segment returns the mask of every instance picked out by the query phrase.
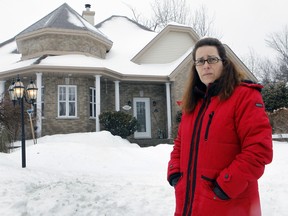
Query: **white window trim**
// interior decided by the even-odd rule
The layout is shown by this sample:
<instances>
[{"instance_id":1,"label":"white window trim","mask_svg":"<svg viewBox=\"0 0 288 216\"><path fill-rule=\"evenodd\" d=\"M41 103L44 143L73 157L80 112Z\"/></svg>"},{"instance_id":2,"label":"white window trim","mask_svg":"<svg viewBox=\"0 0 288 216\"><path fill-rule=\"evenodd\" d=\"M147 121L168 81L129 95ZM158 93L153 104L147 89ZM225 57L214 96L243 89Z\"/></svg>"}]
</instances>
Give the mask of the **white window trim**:
<instances>
[{"instance_id":1,"label":"white window trim","mask_svg":"<svg viewBox=\"0 0 288 216\"><path fill-rule=\"evenodd\" d=\"M151 124L150 107L150 98L133 98L133 114L136 119L137 117L137 112L136 103L139 102L145 102L146 122L147 131L145 132L140 132L136 131L134 132L134 136L136 139L139 138L152 138L151 131Z\"/></svg>"},{"instance_id":2,"label":"white window trim","mask_svg":"<svg viewBox=\"0 0 288 216\"><path fill-rule=\"evenodd\" d=\"M75 85L58 85L58 90L57 95L58 93L57 104L57 117L60 118L77 118L77 86ZM66 109L66 114L65 116L61 116L59 115L60 109L59 102L60 104L59 96L60 98L60 89L61 87L65 87L66 89L66 102L65 100L66 106L65 105ZM69 116L69 88L71 87L75 88L75 116Z\"/></svg>"},{"instance_id":3,"label":"white window trim","mask_svg":"<svg viewBox=\"0 0 288 216\"><path fill-rule=\"evenodd\" d=\"M90 90L92 90L92 102L90 99L91 99L89 94L89 100L90 100L89 103L89 109L92 104L92 117L90 114L90 109L89 112L89 117L92 118L96 118L96 88L94 87L90 87L89 92L90 95ZM94 107L95 105L95 109L94 111Z\"/></svg>"}]
</instances>

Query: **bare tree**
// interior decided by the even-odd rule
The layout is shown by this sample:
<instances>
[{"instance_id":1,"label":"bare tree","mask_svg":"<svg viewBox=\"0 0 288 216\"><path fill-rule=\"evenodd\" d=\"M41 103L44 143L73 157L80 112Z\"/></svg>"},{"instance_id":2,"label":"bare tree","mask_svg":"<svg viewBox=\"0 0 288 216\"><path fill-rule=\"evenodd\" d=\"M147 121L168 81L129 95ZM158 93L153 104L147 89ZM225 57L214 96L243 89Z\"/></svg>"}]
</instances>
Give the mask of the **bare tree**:
<instances>
[{"instance_id":1,"label":"bare tree","mask_svg":"<svg viewBox=\"0 0 288 216\"><path fill-rule=\"evenodd\" d=\"M162 29L169 23L174 22L192 27L200 37L209 36L217 36L213 28L214 24L214 19L209 17L207 8L203 5L199 8L194 10L194 11L190 9L188 5L186 0L156 0L151 4L152 12L152 17L149 19L141 18L141 14L137 13L136 9L130 6L128 6L132 12L133 16L133 20L153 30L158 31Z\"/></svg>"},{"instance_id":2,"label":"bare tree","mask_svg":"<svg viewBox=\"0 0 288 216\"><path fill-rule=\"evenodd\" d=\"M277 78L277 70L275 66L276 65L272 63L272 61L266 58L262 58L264 59L260 59L258 63L257 61L258 68L260 72L259 76L262 83L265 84L273 82L275 82Z\"/></svg>"},{"instance_id":3,"label":"bare tree","mask_svg":"<svg viewBox=\"0 0 288 216\"><path fill-rule=\"evenodd\" d=\"M261 75L261 72L259 66L260 59L256 53L251 47L249 50L249 54L246 56L245 57L241 57L242 60L249 69L257 78L258 79L260 79Z\"/></svg>"},{"instance_id":4,"label":"bare tree","mask_svg":"<svg viewBox=\"0 0 288 216\"><path fill-rule=\"evenodd\" d=\"M287 63L288 57L288 26L285 26L282 32L278 32L270 34L269 39L266 39L266 41L267 45L276 51L281 59L286 61Z\"/></svg>"},{"instance_id":5,"label":"bare tree","mask_svg":"<svg viewBox=\"0 0 288 216\"><path fill-rule=\"evenodd\" d=\"M277 76L276 78L288 82L288 26L283 27L283 31L270 34L268 39L266 39L266 42L269 47L276 51L278 55L277 62L279 66Z\"/></svg>"},{"instance_id":6,"label":"bare tree","mask_svg":"<svg viewBox=\"0 0 288 216\"><path fill-rule=\"evenodd\" d=\"M182 24L187 24L188 18L188 8L186 2L186 0L155 0L151 5L153 12L153 17L152 19L155 24L155 29L157 28L161 29L165 27L168 23L172 22L176 22Z\"/></svg>"},{"instance_id":7,"label":"bare tree","mask_svg":"<svg viewBox=\"0 0 288 216\"><path fill-rule=\"evenodd\" d=\"M190 24L200 37L209 36L215 35L216 34L213 27L214 23L214 17L210 18L208 15L208 13L207 9L203 4L200 8L196 9L192 15L192 20L191 18Z\"/></svg>"},{"instance_id":8,"label":"bare tree","mask_svg":"<svg viewBox=\"0 0 288 216\"><path fill-rule=\"evenodd\" d=\"M250 48L249 50L249 54L246 56L241 58L245 64L249 69L257 78L258 80L264 84L275 82L279 79L277 65L270 59L266 57L262 57L257 54L254 49Z\"/></svg>"},{"instance_id":9,"label":"bare tree","mask_svg":"<svg viewBox=\"0 0 288 216\"><path fill-rule=\"evenodd\" d=\"M151 30L155 30L155 23L152 22L152 20L146 18L140 13L138 13L137 9L134 7L128 4L124 3L131 11L132 13L132 20L142 25Z\"/></svg>"}]
</instances>

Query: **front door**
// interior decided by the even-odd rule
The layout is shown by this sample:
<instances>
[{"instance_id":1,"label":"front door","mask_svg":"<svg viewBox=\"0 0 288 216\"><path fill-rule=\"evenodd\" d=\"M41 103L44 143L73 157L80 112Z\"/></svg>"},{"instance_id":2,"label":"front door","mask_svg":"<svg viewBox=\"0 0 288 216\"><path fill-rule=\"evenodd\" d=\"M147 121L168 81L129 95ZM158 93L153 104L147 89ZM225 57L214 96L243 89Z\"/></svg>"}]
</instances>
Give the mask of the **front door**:
<instances>
[{"instance_id":1,"label":"front door","mask_svg":"<svg viewBox=\"0 0 288 216\"><path fill-rule=\"evenodd\" d=\"M150 99L148 98L135 98L133 99L133 103L134 117L137 119L138 123L138 128L134 135L135 138L151 138L151 128L150 109Z\"/></svg>"}]
</instances>

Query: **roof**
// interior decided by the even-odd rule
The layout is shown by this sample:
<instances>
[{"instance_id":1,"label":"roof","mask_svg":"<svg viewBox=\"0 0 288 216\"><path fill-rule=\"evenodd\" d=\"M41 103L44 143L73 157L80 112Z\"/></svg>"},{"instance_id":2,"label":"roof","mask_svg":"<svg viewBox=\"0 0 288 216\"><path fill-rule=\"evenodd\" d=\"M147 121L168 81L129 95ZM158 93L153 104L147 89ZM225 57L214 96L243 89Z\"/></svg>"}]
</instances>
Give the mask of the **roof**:
<instances>
[{"instance_id":1,"label":"roof","mask_svg":"<svg viewBox=\"0 0 288 216\"><path fill-rule=\"evenodd\" d=\"M87 69L93 71L94 73L106 71L110 73L114 73L118 76L130 79L128 76L141 76L146 77L150 76L155 77L167 77L177 66L178 62L174 62L167 64L152 64L138 65L130 60L157 35L157 33L141 27L126 17L120 16L113 16L101 23L101 27L97 29L110 37L109 38L113 41L113 47L107 54L105 59L101 59L78 54L55 56L48 56L45 58L37 58L21 61L21 55L15 52L17 45L15 39L5 42L0 45L0 54L2 58L0 58L0 77L5 78L4 74L8 75L12 73L19 73L16 71L22 71L37 66L43 69L44 67L51 68L59 67L60 68L66 67L71 69L75 68L83 70Z\"/></svg>"},{"instance_id":2,"label":"roof","mask_svg":"<svg viewBox=\"0 0 288 216\"><path fill-rule=\"evenodd\" d=\"M106 19L95 25L96 28L100 28L102 27L102 23L103 24L110 20L114 18L121 18L128 19L126 20L133 23L144 30L153 32L155 32L150 29L144 26L133 20L128 18L125 16L116 15L112 15L112 16Z\"/></svg>"},{"instance_id":3,"label":"roof","mask_svg":"<svg viewBox=\"0 0 288 216\"><path fill-rule=\"evenodd\" d=\"M19 37L33 31L44 28L85 29L106 38L109 36L109 40L113 41L113 46L104 59L78 54L55 55L53 56L47 55L32 59L25 60L21 60L21 54L15 52L17 48L15 37L1 44L0 45L0 79L4 79L10 76L20 73L45 71L54 70L70 73L73 71L77 72L82 71L88 74L100 74L122 80L132 80L136 81L143 80L155 80L168 81L175 76L175 72L190 60L190 56L193 48L193 44L188 44L188 49L183 49L183 54L173 61L164 63L148 63L142 64L133 60L138 60L143 57L148 50L155 48L155 44L159 41L164 41L160 38L176 30L182 31L196 40L197 36L191 28L186 26L175 24L171 24L162 30L159 34L150 30L130 19L123 16L113 16L94 26L91 25L65 3L55 10L17 35Z\"/></svg>"},{"instance_id":4,"label":"roof","mask_svg":"<svg viewBox=\"0 0 288 216\"><path fill-rule=\"evenodd\" d=\"M109 40L107 36L103 34L103 33L88 22L80 15L66 3L65 3L38 21L16 35L16 37L18 37L35 31L47 28L65 29L76 30L85 30L97 35L101 37Z\"/></svg>"}]
</instances>

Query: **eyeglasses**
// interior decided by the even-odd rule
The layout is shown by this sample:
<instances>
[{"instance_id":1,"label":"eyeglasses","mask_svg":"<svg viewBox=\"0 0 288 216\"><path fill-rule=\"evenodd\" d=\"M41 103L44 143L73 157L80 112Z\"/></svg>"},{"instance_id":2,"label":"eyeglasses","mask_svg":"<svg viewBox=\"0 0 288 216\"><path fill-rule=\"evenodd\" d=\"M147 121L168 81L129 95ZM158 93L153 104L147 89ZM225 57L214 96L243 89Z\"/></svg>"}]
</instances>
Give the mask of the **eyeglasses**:
<instances>
[{"instance_id":1,"label":"eyeglasses","mask_svg":"<svg viewBox=\"0 0 288 216\"><path fill-rule=\"evenodd\" d=\"M207 60L208 65L209 64L215 64L219 62L220 61L221 61L223 60L217 57L209 57L205 60L203 59L199 59L194 62L195 65L198 66L203 66Z\"/></svg>"}]
</instances>

